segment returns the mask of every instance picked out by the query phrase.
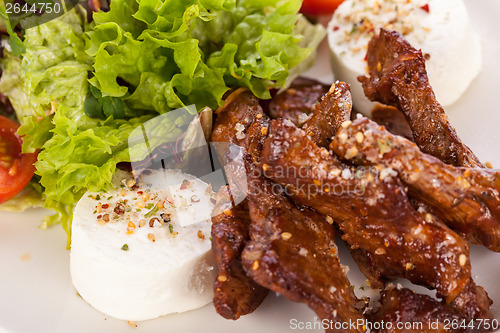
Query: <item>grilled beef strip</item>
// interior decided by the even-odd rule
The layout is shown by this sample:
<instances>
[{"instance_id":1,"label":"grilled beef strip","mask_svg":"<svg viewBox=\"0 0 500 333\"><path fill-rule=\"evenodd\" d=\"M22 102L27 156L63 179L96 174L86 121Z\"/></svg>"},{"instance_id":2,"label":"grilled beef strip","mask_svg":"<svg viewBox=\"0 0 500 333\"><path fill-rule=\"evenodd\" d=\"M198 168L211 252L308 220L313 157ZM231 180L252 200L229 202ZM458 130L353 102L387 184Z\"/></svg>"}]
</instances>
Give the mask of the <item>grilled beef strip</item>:
<instances>
[{"instance_id":1,"label":"grilled beef strip","mask_svg":"<svg viewBox=\"0 0 500 333\"><path fill-rule=\"evenodd\" d=\"M460 139L447 117L443 108L439 103L430 85L425 67L425 60L421 51L414 49L398 32L381 29L380 34L373 37L369 44L367 52L367 59L370 77L361 76L357 79L362 83L366 96L371 100L396 107L403 112L412 130L415 141L422 151L438 158L444 162L455 166L474 167L483 167L482 163Z\"/></svg>"},{"instance_id":2,"label":"grilled beef strip","mask_svg":"<svg viewBox=\"0 0 500 333\"><path fill-rule=\"evenodd\" d=\"M435 288L440 296L450 302L470 283L469 244L439 221L428 221L411 206L404 188L398 179L387 174L383 177L375 177L370 173L364 175L358 174L352 168L347 168L330 155L327 150L318 148L306 135L303 131L286 121L275 120L271 122L270 133L264 144L262 166L265 176L287 188L286 193L299 203L311 207L321 213L333 218L344 233L343 238L353 249L359 249L369 252L372 256L374 269L378 270L383 278L404 277L417 284ZM383 281L370 281L374 287L382 287Z\"/></svg>"},{"instance_id":3,"label":"grilled beef strip","mask_svg":"<svg viewBox=\"0 0 500 333\"><path fill-rule=\"evenodd\" d=\"M217 265L219 269L219 273L214 285L214 297L213 302L217 312L224 318L235 320L241 316L252 312L259 306L269 291L261 286L248 277L242 267L240 255L246 243L249 239L249 231L250 221L247 200L234 206L228 187L222 187L217 194L217 203L214 209L214 216L212 220L212 248L215 254Z\"/></svg>"},{"instance_id":4,"label":"grilled beef strip","mask_svg":"<svg viewBox=\"0 0 500 333\"><path fill-rule=\"evenodd\" d=\"M332 137L336 134L342 123L350 119L352 108L352 102L350 88L346 82L337 82L332 85L326 94L316 106L314 111L309 118L301 127L318 146L323 147L327 147Z\"/></svg>"},{"instance_id":5,"label":"grilled beef strip","mask_svg":"<svg viewBox=\"0 0 500 333\"><path fill-rule=\"evenodd\" d=\"M248 275L260 284L274 291L282 294L293 301L306 303L323 319L333 322L356 322L364 319L361 311L365 303L356 298L337 256L334 227L326 221L326 217L309 208L298 207L284 195L282 187L265 178L259 166L261 161L263 143L268 134L269 118L264 115L256 118L251 126L247 129L242 147L247 151L245 165L247 173L248 201L251 222L250 231L250 239L242 254L242 263ZM348 330L341 332L361 332L365 330ZM326 332L334 332L328 328Z\"/></svg>"},{"instance_id":6,"label":"grilled beef strip","mask_svg":"<svg viewBox=\"0 0 500 333\"><path fill-rule=\"evenodd\" d=\"M274 120L271 124L268 137L264 143L262 162L262 168L268 178L286 187L286 193L300 204L309 206L321 213L331 217L336 221L344 234L342 238L356 251L360 251L370 266L364 266L371 273L367 276L374 287L381 287L384 281L376 280L377 276L388 280L395 277L404 277L416 284L436 289L437 295L447 303L451 303L465 319L480 319L493 318L489 309L491 301L483 289L474 285L470 272L469 243L449 228L440 220L431 214L417 211L413 208L399 179L389 170L382 169L376 176L369 172L364 174L353 168L346 168L325 150L316 146L303 131L286 121Z\"/></svg>"},{"instance_id":7,"label":"grilled beef strip","mask_svg":"<svg viewBox=\"0 0 500 333\"><path fill-rule=\"evenodd\" d=\"M223 186L217 195L217 201L212 220L212 246L220 274L214 284L214 297L213 302L217 312L225 318L234 320L255 310L267 296L268 290L257 283L251 278L246 275L241 264L241 253L246 243L249 239L249 228L251 223L248 210L248 204L246 200L236 205L228 188ZM252 123L258 114L263 114L258 100L250 91L243 89L238 89L228 96L224 106L217 110L210 142L231 143L237 145L244 144L244 132ZM245 170L239 170L239 165L235 165L227 175L230 183L236 184L242 177L246 177ZM227 151L221 149L219 158L224 166L228 161ZM234 127L238 126L239 130Z\"/></svg>"},{"instance_id":8,"label":"grilled beef strip","mask_svg":"<svg viewBox=\"0 0 500 333\"><path fill-rule=\"evenodd\" d=\"M216 109L211 138L211 142L215 142L232 143L238 145L243 142L244 136L239 136L238 133L243 133L252 123L258 114L263 114L262 108L259 104L259 100L248 90L244 88L239 88L233 92L226 98L224 106Z\"/></svg>"},{"instance_id":9,"label":"grilled beef strip","mask_svg":"<svg viewBox=\"0 0 500 333\"><path fill-rule=\"evenodd\" d=\"M413 135L408 123L403 113L394 107L388 106L378 106L372 110L372 119L379 124L384 126L388 131L392 133L406 138L411 141L414 141Z\"/></svg>"},{"instance_id":10,"label":"grilled beef strip","mask_svg":"<svg viewBox=\"0 0 500 333\"><path fill-rule=\"evenodd\" d=\"M262 101L267 104L264 108L270 117L274 119L281 118L288 119L296 124L300 124L299 116L302 118L315 111L315 108L318 102L328 91L330 87L315 80L302 77L299 77L293 81L290 87L284 91L274 96L270 102Z\"/></svg>"},{"instance_id":11,"label":"grilled beef strip","mask_svg":"<svg viewBox=\"0 0 500 333\"><path fill-rule=\"evenodd\" d=\"M469 318L488 318L492 315L489 312L490 301L485 292L481 287L476 287L472 281L466 288L467 290L463 292L453 301L460 310ZM386 280L382 272L376 265L372 253L361 248L351 249L351 254L362 272L373 281L382 281ZM314 119L318 123L324 123L328 121L329 117L332 117L332 113L342 120L334 123L331 129L335 132L349 125L347 121L350 117L350 110L338 112L339 108L324 106L317 109L310 119ZM315 141L324 144L331 134L325 131L317 130L316 132L308 133L308 137ZM418 208L421 214L425 213L427 219L437 220L436 216L428 215L427 206L416 200L410 199L412 206L416 209ZM396 108L386 108L384 114L394 116L394 112L397 112L396 117L398 116L401 123L406 123L402 114ZM458 299L467 299L473 303L473 305L459 304ZM337 87L344 87L348 90L350 88L337 83ZM405 129L404 125L395 129ZM336 87L332 86L331 92ZM358 136L357 140L361 139Z\"/></svg>"},{"instance_id":12,"label":"grilled beef strip","mask_svg":"<svg viewBox=\"0 0 500 333\"><path fill-rule=\"evenodd\" d=\"M352 125L340 131L332 142L331 147L338 155L358 164L381 165L397 172L402 180L409 188L412 196L427 204L434 213L439 216L452 228L468 237L472 242L484 245L493 251L500 252L500 170L458 167L446 164L434 157L424 153L412 142L402 137L391 134L383 127L366 118L362 118L354 121Z\"/></svg>"},{"instance_id":13,"label":"grilled beef strip","mask_svg":"<svg viewBox=\"0 0 500 333\"><path fill-rule=\"evenodd\" d=\"M484 288L476 285L472 280L467 286L464 291L459 294L450 304L450 305L459 312L461 316L467 320L476 319L481 319L489 321L495 318L489 309L494 302L488 297L488 295ZM475 332L481 332L482 330L478 328ZM486 331L490 330L483 330Z\"/></svg>"},{"instance_id":14,"label":"grilled beef strip","mask_svg":"<svg viewBox=\"0 0 500 333\"><path fill-rule=\"evenodd\" d=\"M320 148L328 148L331 138L342 128L342 124L346 123L351 119L352 105L349 84L342 82L336 82L330 89L317 106L315 111L310 117L307 122L303 124L302 128L311 140ZM359 248L354 249L348 246L354 260L363 274L373 283L374 287L383 288L387 279L384 277L382 272L376 266L371 253ZM337 161L340 167L348 169L348 165L341 165L341 161Z\"/></svg>"},{"instance_id":15,"label":"grilled beef strip","mask_svg":"<svg viewBox=\"0 0 500 333\"><path fill-rule=\"evenodd\" d=\"M248 200L252 221L250 234L251 238L242 254L242 262L247 274L260 284L296 302L305 302L322 319L331 322L357 322L364 319L362 312L364 302L357 299L340 264L336 245L334 228L324 216L309 208L298 207L285 196L281 187L264 178L253 162L249 161L249 180L250 188ZM335 330L332 324L325 332L364 332L363 328L355 329Z\"/></svg>"},{"instance_id":16,"label":"grilled beef strip","mask_svg":"<svg viewBox=\"0 0 500 333\"><path fill-rule=\"evenodd\" d=\"M377 312L368 316L371 323L386 323L378 328L373 329L371 333L474 333L478 333L478 329L468 328L452 327L452 323L461 323L463 319L460 315L453 307L441 303L426 295L417 294L407 288L397 289L392 285L382 292L380 301L381 307ZM397 329L398 325L404 324L403 328Z\"/></svg>"}]
</instances>

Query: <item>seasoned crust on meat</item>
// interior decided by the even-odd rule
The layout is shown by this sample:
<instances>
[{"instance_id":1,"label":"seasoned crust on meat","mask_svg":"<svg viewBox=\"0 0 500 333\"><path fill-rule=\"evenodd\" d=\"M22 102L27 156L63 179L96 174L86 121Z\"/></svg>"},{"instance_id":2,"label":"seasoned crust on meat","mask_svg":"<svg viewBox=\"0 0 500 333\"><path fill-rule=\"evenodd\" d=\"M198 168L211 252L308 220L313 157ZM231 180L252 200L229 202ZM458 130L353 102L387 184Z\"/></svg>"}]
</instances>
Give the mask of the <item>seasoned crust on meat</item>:
<instances>
[{"instance_id":1,"label":"seasoned crust on meat","mask_svg":"<svg viewBox=\"0 0 500 333\"><path fill-rule=\"evenodd\" d=\"M328 91L330 87L315 80L299 77L293 81L289 88L273 97L269 103L262 101L269 106L264 108L265 110L271 118L275 119L280 118L289 120L296 124L299 124L299 117L303 118L309 114L314 112L317 104L320 100Z\"/></svg>"},{"instance_id":2,"label":"seasoned crust on meat","mask_svg":"<svg viewBox=\"0 0 500 333\"><path fill-rule=\"evenodd\" d=\"M362 76L357 79L362 83L366 96L371 100L396 107L403 112L412 130L415 141L422 151L438 158L444 162L455 166L478 167L483 166L476 156L460 139L447 117L443 108L436 99L435 95L430 85L425 67L425 60L421 51L414 49L398 32L381 29L380 34L372 38L368 46L367 57L370 78Z\"/></svg>"},{"instance_id":3,"label":"seasoned crust on meat","mask_svg":"<svg viewBox=\"0 0 500 333\"><path fill-rule=\"evenodd\" d=\"M264 144L262 161L266 177L287 187L287 194L302 205L310 206L320 212L333 218L344 233L343 238L353 249L361 249L372 254L376 268L386 277L405 277L414 283L436 288L439 295L449 301L453 300L470 282L470 263L467 259L463 266L459 265L461 255L468 259L469 244L439 221L426 221L424 217L414 210L403 187L397 178L387 176L383 180L370 174L356 175L356 170L345 168L325 150L319 148L309 139L303 131L284 121L275 120L271 122L270 134Z\"/></svg>"},{"instance_id":4,"label":"seasoned crust on meat","mask_svg":"<svg viewBox=\"0 0 500 333\"><path fill-rule=\"evenodd\" d=\"M410 140L410 141L414 141L413 135L408 123L403 113L397 109L393 107L389 106L378 106L372 110L372 119L379 124L384 126L390 132L396 135L402 136Z\"/></svg>"},{"instance_id":5,"label":"seasoned crust on meat","mask_svg":"<svg viewBox=\"0 0 500 333\"><path fill-rule=\"evenodd\" d=\"M253 312L261 303L267 295L268 291L246 275L241 264L240 256L246 243L249 239L249 231L250 221L247 200L234 207L228 187L222 187L217 194L217 200L212 221L212 248L215 254L217 265L219 270L218 277L214 284L214 297L213 302L217 312L224 318L235 320L241 316Z\"/></svg>"},{"instance_id":6,"label":"seasoned crust on meat","mask_svg":"<svg viewBox=\"0 0 500 333\"><path fill-rule=\"evenodd\" d=\"M349 159L358 164L381 165L397 172L402 181L410 188L410 193L416 198L427 204L435 214L440 216L449 226L465 235L475 243L481 244L493 251L500 251L500 171L487 169L456 167L446 164L434 157L421 152L415 144L404 138L391 134L383 127L366 118L354 120L353 125L341 130L332 142L331 147L339 156ZM363 141L355 140L360 134L364 137ZM356 154L351 153L356 150Z\"/></svg>"},{"instance_id":7,"label":"seasoned crust on meat","mask_svg":"<svg viewBox=\"0 0 500 333\"><path fill-rule=\"evenodd\" d=\"M393 285L382 292L380 301L381 307L376 313L369 316L369 320L373 322L386 323L383 328L372 330L372 333L394 333L396 326L407 323L408 327L396 331L400 333L477 333L478 329L451 328L447 323L454 322L460 323L463 319L455 309L447 305L441 303L426 295L418 294L408 289L396 289ZM387 322L393 325L391 330Z\"/></svg>"},{"instance_id":8,"label":"seasoned crust on meat","mask_svg":"<svg viewBox=\"0 0 500 333\"><path fill-rule=\"evenodd\" d=\"M327 147L331 139L341 127L344 122L350 120L352 108L352 103L350 89L349 85L344 82L337 82L332 85L327 94L322 98L320 103L316 107L314 112L307 121L305 121L301 128L307 133L311 140L321 147Z\"/></svg>"},{"instance_id":9,"label":"seasoned crust on meat","mask_svg":"<svg viewBox=\"0 0 500 333\"><path fill-rule=\"evenodd\" d=\"M324 216L309 208L300 208L287 199L279 186L262 177L261 172L249 161L249 205L252 222L251 227L251 239L242 254L242 262L247 274L262 285L285 296L293 301L306 303L323 319L334 322L357 322L364 319L361 311L365 303L356 298L345 273L340 264L335 239L335 232L333 226L329 224ZM348 330L327 329L326 332L365 332L361 329Z\"/></svg>"},{"instance_id":10,"label":"seasoned crust on meat","mask_svg":"<svg viewBox=\"0 0 500 333\"><path fill-rule=\"evenodd\" d=\"M212 246L215 256L219 272L219 277L214 284L214 297L213 302L217 312L225 318L234 320L255 310L267 295L268 290L258 284L251 278L246 275L241 264L241 253L246 243L249 239L249 228L251 223L248 210L248 204L246 200L236 205L234 204L233 195L227 187L222 187L217 196L217 200L212 219ZM258 100L249 90L239 89L229 95L224 106L217 110L217 115L215 119L211 138L211 142L217 142L237 144L245 144L245 138L244 133L259 114L263 113ZM237 184L241 179L247 177L243 164L237 164L231 167L228 179L230 184ZM230 159L226 150L220 148L220 160L224 166ZM237 123L241 125L241 138L235 128Z\"/></svg>"},{"instance_id":11,"label":"seasoned crust on meat","mask_svg":"<svg viewBox=\"0 0 500 333\"><path fill-rule=\"evenodd\" d=\"M218 142L240 144L244 137L243 136L238 136L238 133L243 133L252 123L258 114L263 114L263 110L259 104L259 99L254 96L252 92L244 88L240 88L233 92L226 98L224 106L216 110L216 114L211 137L211 142Z\"/></svg>"}]
</instances>

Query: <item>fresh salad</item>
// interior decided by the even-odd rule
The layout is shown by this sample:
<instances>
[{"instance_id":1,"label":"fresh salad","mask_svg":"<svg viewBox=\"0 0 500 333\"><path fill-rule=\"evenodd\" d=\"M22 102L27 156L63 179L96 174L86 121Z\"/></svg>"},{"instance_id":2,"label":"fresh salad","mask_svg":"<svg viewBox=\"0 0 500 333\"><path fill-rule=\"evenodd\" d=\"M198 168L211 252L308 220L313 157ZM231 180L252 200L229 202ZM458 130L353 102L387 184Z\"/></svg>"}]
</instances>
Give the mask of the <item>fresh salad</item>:
<instances>
[{"instance_id":1,"label":"fresh salad","mask_svg":"<svg viewBox=\"0 0 500 333\"><path fill-rule=\"evenodd\" d=\"M194 103L198 112L207 107L214 109L222 105L223 96L232 88L247 87L260 99L270 99L270 89L284 87L313 63L315 49L326 33L321 26L311 24L298 13L303 3L299 0L189 0L113 0L106 9L93 8L96 12L79 5L54 20L28 29L10 23L4 5L0 6L2 39L2 48L0 90L2 101L0 124L0 210L17 210L38 205L53 210L57 214L45 217L43 228L60 223L69 235L74 206L86 191L106 191L111 185L112 177L120 162L133 162L130 156L140 160L140 154L131 154L127 139L134 129L154 117ZM149 143L156 146L173 139L189 125L179 120L165 125L173 136Z\"/></svg>"}]
</instances>

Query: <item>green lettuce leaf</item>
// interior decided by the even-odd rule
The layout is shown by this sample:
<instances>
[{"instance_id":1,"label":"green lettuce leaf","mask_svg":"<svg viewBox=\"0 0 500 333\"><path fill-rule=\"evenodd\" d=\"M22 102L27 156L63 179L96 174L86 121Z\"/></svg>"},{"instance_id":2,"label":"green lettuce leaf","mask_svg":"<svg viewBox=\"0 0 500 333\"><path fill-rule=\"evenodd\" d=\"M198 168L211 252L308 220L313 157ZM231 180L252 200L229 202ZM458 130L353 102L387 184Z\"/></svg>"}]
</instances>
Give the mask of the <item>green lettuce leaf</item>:
<instances>
[{"instance_id":1,"label":"green lettuce leaf","mask_svg":"<svg viewBox=\"0 0 500 333\"><path fill-rule=\"evenodd\" d=\"M2 27L6 30L9 36L9 44L11 48L13 55L16 56L20 55L26 51L26 48L19 36L14 32L13 27L11 23L7 14L5 6L4 1L0 1L0 23Z\"/></svg>"},{"instance_id":2,"label":"green lettuce leaf","mask_svg":"<svg viewBox=\"0 0 500 333\"><path fill-rule=\"evenodd\" d=\"M22 125L17 133L24 136L23 151L39 150L36 172L44 189L43 196L46 208L55 210L57 214L46 219L43 226L47 227L52 224L61 222L69 235L73 206L87 190L96 191L103 191L109 188L117 163L128 160L127 147L126 143L129 135L135 127L147 120L151 116L142 116L127 120L101 119L90 118L83 112L83 105L89 91L88 75L92 69L92 59L85 51L84 22L74 9L62 17L26 31L25 45L28 47L21 63L21 77L24 89L30 97L30 111L21 119Z\"/></svg>"},{"instance_id":3,"label":"green lettuce leaf","mask_svg":"<svg viewBox=\"0 0 500 333\"><path fill-rule=\"evenodd\" d=\"M20 77L21 67L21 61L20 57L15 56L10 52L4 48L3 53L3 58L0 59L0 67L2 71L2 74L0 78L0 91L4 96L8 98L16 113L17 118L20 119L27 115L31 114L31 108L28 96L23 89L22 85L22 81Z\"/></svg>"},{"instance_id":4,"label":"green lettuce leaf","mask_svg":"<svg viewBox=\"0 0 500 333\"><path fill-rule=\"evenodd\" d=\"M318 24L315 25L310 23L305 17L300 17L294 29L295 33L298 33L304 37L299 43L300 46L314 50L301 62L301 63L291 69L284 85L281 87L280 92L284 91L296 78L313 66L317 55L317 48L327 34L325 29L322 25Z\"/></svg>"},{"instance_id":5,"label":"green lettuce leaf","mask_svg":"<svg viewBox=\"0 0 500 333\"><path fill-rule=\"evenodd\" d=\"M111 11L94 14L96 27L88 33L90 38L88 52L94 59L94 77L89 81L102 91L103 96L123 97L131 107L154 111L161 113L187 105L194 104L200 109L206 106L215 108L221 104L224 93L232 87L249 87L259 98L270 98L268 87L279 87L284 85L291 69L305 60L317 44L304 47L299 44L303 36L294 33L301 1L297 0L280 1L274 0L259 1L249 0L159 0L116 0L111 2Z\"/></svg>"}]
</instances>

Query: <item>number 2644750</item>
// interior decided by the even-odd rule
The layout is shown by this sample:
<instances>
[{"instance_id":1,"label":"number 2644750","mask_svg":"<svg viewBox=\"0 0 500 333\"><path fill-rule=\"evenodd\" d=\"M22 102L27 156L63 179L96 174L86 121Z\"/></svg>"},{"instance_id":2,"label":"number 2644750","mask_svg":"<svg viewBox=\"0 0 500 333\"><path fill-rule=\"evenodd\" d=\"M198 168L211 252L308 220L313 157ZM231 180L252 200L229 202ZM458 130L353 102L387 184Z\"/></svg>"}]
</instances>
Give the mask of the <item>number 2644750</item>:
<instances>
[{"instance_id":1,"label":"number 2644750","mask_svg":"<svg viewBox=\"0 0 500 333\"><path fill-rule=\"evenodd\" d=\"M39 13L48 13L46 14L55 13L61 13L62 8L60 3L44 3L32 4L30 5L26 3L25 4L15 3L6 3L5 6L7 14L26 14L30 12L34 14L38 12Z\"/></svg>"}]
</instances>

